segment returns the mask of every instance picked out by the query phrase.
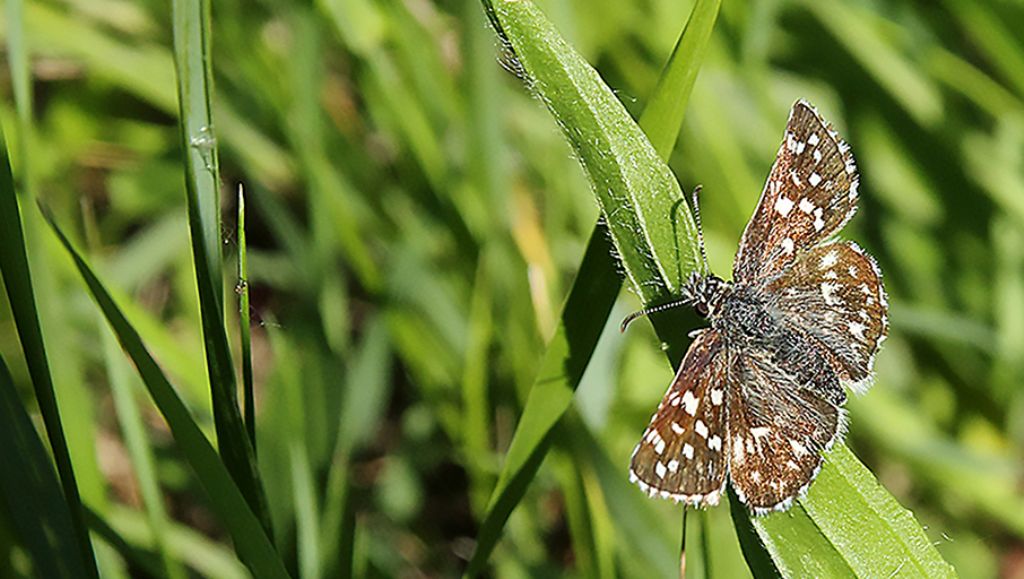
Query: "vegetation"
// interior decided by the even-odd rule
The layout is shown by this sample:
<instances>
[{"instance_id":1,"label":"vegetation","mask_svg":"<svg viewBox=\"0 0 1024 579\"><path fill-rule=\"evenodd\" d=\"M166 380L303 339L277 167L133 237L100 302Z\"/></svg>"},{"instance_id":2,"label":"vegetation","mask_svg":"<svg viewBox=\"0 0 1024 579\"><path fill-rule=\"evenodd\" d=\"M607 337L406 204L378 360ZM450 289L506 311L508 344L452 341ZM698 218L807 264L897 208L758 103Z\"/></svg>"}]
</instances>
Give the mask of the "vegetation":
<instances>
[{"instance_id":1,"label":"vegetation","mask_svg":"<svg viewBox=\"0 0 1024 579\"><path fill-rule=\"evenodd\" d=\"M319 2L6 0L0 27L6 49L1 89L0 262L5 292L0 318L0 577L454 576L468 571L502 576L676 576L684 527L687 576L798 575L920 575L1007 576L1024 573L1024 468L1024 39L1024 10L1004 3L773 3L449 0ZM890 297L892 334L878 360L876 386L852 403L848 445L837 447L808 496L787 513L753 518L735 505L692 512L646 497L626 479L627 460L699 320L679 312L617 332L623 314L669 293L693 264L693 228L684 211L669 228L663 218L699 182L711 269L726 274L774 154L790 104L802 96L818 106L852 146L862 173L860 213L843 232L878 257Z\"/></svg>"}]
</instances>

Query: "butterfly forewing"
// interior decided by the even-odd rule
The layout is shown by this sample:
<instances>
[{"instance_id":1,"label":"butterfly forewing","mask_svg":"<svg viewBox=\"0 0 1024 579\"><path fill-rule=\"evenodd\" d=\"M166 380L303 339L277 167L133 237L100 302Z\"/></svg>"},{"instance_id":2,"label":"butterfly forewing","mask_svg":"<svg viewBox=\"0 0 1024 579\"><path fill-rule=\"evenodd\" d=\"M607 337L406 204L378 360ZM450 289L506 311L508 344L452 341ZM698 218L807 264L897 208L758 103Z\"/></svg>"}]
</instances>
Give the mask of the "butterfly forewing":
<instances>
[{"instance_id":1,"label":"butterfly forewing","mask_svg":"<svg viewBox=\"0 0 1024 579\"><path fill-rule=\"evenodd\" d=\"M772 361L770 352L757 350L737 354L730 377L728 402L730 449L729 460L730 478L739 498L757 513L786 508L813 480L823 461L822 453L834 442L842 427L842 411L810 389L802 388L791 376Z\"/></svg>"},{"instance_id":2,"label":"butterfly forewing","mask_svg":"<svg viewBox=\"0 0 1024 579\"><path fill-rule=\"evenodd\" d=\"M852 242L837 242L815 247L801 256L793 266L766 287L766 294L772 296L783 323L820 343L838 363L837 371L843 382L858 391L863 391L869 384L874 357L888 332L887 303L879 272L874 260Z\"/></svg>"},{"instance_id":3,"label":"butterfly forewing","mask_svg":"<svg viewBox=\"0 0 1024 579\"><path fill-rule=\"evenodd\" d=\"M855 214L858 195L858 177L852 155L848 147L816 110L804 101L798 101L792 109L783 140L754 214L743 235L734 265L733 281L748 282L771 277L793 262L798 254L824 240L841 228Z\"/></svg>"},{"instance_id":4,"label":"butterfly forewing","mask_svg":"<svg viewBox=\"0 0 1024 579\"><path fill-rule=\"evenodd\" d=\"M726 408L725 404L726 354L721 334L714 330L706 330L699 335L691 345L678 372L635 450L630 469L631 479L649 494L697 505L718 504L727 476Z\"/></svg>"}]
</instances>

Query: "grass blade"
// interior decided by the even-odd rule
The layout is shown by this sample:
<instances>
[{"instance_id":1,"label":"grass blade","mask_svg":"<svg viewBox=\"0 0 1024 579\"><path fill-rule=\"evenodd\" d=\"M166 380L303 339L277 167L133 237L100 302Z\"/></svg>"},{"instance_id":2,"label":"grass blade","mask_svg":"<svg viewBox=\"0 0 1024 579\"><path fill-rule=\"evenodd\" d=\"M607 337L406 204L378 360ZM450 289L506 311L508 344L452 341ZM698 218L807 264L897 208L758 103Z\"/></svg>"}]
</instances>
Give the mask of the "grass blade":
<instances>
[{"instance_id":1,"label":"grass blade","mask_svg":"<svg viewBox=\"0 0 1024 579\"><path fill-rule=\"evenodd\" d=\"M661 158L667 159L671 153L681 127L690 95L702 62L721 4L721 0L698 0L683 30L678 39L668 62L660 77L656 88L639 120L640 126Z\"/></svg>"},{"instance_id":2,"label":"grass blade","mask_svg":"<svg viewBox=\"0 0 1024 579\"><path fill-rule=\"evenodd\" d=\"M238 278L237 289L239 297L239 317L241 346L242 382L245 426L253 452L254 458L257 453L255 415L255 403L253 387L253 371L251 349L251 333L250 290L248 284L248 265L246 235L246 219L245 198L243 190L240 184L238 194L238 219L237 223L238 247Z\"/></svg>"},{"instance_id":3,"label":"grass blade","mask_svg":"<svg viewBox=\"0 0 1024 579\"><path fill-rule=\"evenodd\" d=\"M530 86L543 100L564 131L585 169L604 215L608 217L608 229L615 243L624 271L646 302L651 302L673 294L682 284L685 272L694 269L699 262L695 226L676 179L642 131L599 75L559 34L532 2L503 0L487 6L492 22L508 45Z\"/></svg>"},{"instance_id":4,"label":"grass blade","mask_svg":"<svg viewBox=\"0 0 1024 579\"><path fill-rule=\"evenodd\" d=\"M619 283L604 283L618 280L606 229L601 224L593 232L571 292L563 308L561 322L548 347L515 432L500 476L491 497L486 516L481 524L474 553L467 569L467 575L475 575L482 570L500 535L506 521L525 493L551 446L551 431L567 410L620 289Z\"/></svg>"},{"instance_id":5,"label":"grass blade","mask_svg":"<svg viewBox=\"0 0 1024 579\"><path fill-rule=\"evenodd\" d=\"M212 89L210 65L210 5L204 0L174 0L173 5L175 58L180 111L182 144L186 159L186 193L207 364L219 450L229 471L269 535L271 527L265 496L256 466L254 452L238 407L235 376L224 321L220 218L219 211L219 175L216 143L210 102Z\"/></svg>"},{"instance_id":6,"label":"grass blade","mask_svg":"<svg viewBox=\"0 0 1024 579\"><path fill-rule=\"evenodd\" d=\"M0 126L0 230L0 269L32 381L36 397L65 497L70 510L70 519L87 576L98 577L93 550L84 521L81 500L55 396L52 379L43 340L27 256L18 202L10 166L6 141Z\"/></svg>"},{"instance_id":7,"label":"grass blade","mask_svg":"<svg viewBox=\"0 0 1024 579\"><path fill-rule=\"evenodd\" d=\"M33 571L39 577L70 578L95 576L95 567L82 558L71 515L52 470L48 456L19 397L5 362L0 357L0 441L0 462L4 467L0 472L0 500L33 563Z\"/></svg>"},{"instance_id":8,"label":"grass blade","mask_svg":"<svg viewBox=\"0 0 1024 579\"><path fill-rule=\"evenodd\" d=\"M274 547L259 521L210 443L203 434L182 401L144 345L135 329L131 326L93 271L50 216L44 210L44 216L73 260L94 299L117 336L122 347L132 359L150 394L167 423L178 447L191 466L209 497L209 506L231 535L240 558L254 576L272 578L287 577L287 573Z\"/></svg>"}]
</instances>

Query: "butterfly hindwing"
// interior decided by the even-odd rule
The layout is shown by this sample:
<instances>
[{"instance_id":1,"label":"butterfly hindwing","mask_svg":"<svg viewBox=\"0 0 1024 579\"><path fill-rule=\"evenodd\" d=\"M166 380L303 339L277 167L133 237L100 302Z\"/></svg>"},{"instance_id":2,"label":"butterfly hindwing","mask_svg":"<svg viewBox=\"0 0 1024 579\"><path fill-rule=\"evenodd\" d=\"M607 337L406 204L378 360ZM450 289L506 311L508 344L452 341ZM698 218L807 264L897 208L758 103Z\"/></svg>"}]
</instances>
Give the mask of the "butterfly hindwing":
<instances>
[{"instance_id":1,"label":"butterfly hindwing","mask_svg":"<svg viewBox=\"0 0 1024 579\"><path fill-rule=\"evenodd\" d=\"M783 140L756 209L744 232L734 264L733 277L735 282L750 282L769 278L785 269L802 252L821 242L840 229L855 214L858 197L858 176L851 152L829 124L807 103L801 100L793 105Z\"/></svg>"},{"instance_id":2,"label":"butterfly hindwing","mask_svg":"<svg viewBox=\"0 0 1024 579\"><path fill-rule=\"evenodd\" d=\"M716 330L704 330L692 343L676 376L634 451L630 469L630 478L649 494L697 505L712 505L718 503L727 478L727 463L725 387L726 353L721 335Z\"/></svg>"},{"instance_id":3,"label":"butterfly hindwing","mask_svg":"<svg viewBox=\"0 0 1024 579\"><path fill-rule=\"evenodd\" d=\"M874 357L888 333L887 302L879 271L873 259L852 242L835 242L815 247L801 256L793 266L766 287L766 294L771 296L784 324L808 336L825 350L838 365L837 370L842 381L856 391L862 392L869 387Z\"/></svg>"},{"instance_id":4,"label":"butterfly hindwing","mask_svg":"<svg viewBox=\"0 0 1024 579\"><path fill-rule=\"evenodd\" d=\"M750 351L736 355L730 374L728 403L730 450L729 459L730 479L738 497L757 514L785 508L809 486L820 468L824 453L840 435L843 419L842 410L811 389L800 387L791 375L771 360L771 353L767 351Z\"/></svg>"}]
</instances>

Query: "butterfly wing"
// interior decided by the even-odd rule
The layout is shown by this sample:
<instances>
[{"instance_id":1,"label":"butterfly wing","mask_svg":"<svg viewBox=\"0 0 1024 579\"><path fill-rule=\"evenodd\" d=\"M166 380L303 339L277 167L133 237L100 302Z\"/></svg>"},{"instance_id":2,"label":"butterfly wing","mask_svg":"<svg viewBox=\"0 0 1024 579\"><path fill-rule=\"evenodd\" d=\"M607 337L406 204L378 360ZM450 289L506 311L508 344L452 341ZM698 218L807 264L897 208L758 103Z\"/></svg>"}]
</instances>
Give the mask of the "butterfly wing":
<instances>
[{"instance_id":1,"label":"butterfly wing","mask_svg":"<svg viewBox=\"0 0 1024 579\"><path fill-rule=\"evenodd\" d=\"M734 264L733 279L740 283L770 278L785 269L802 252L818 244L843 227L855 213L858 196L858 176L851 152L834 130L807 102L800 100L794 104L786 128L784 137L755 211L744 232Z\"/></svg>"},{"instance_id":2,"label":"butterfly wing","mask_svg":"<svg viewBox=\"0 0 1024 579\"><path fill-rule=\"evenodd\" d=\"M806 490L817 474L823 461L823 454L838 438L843 427L843 411L810 388L802 387L791 374L773 360L773 354L767 350L757 349L738 354L734 360L728 387L729 468L732 485L738 496L756 514L785 509Z\"/></svg>"},{"instance_id":3,"label":"butterfly wing","mask_svg":"<svg viewBox=\"0 0 1024 579\"><path fill-rule=\"evenodd\" d=\"M713 505L718 503L727 477L727 449L725 391L727 354L721 334L714 329L702 331L691 345L677 374L633 453L630 470L630 479L651 495L695 505Z\"/></svg>"},{"instance_id":4,"label":"butterfly wing","mask_svg":"<svg viewBox=\"0 0 1024 579\"><path fill-rule=\"evenodd\" d=\"M879 269L872 258L852 242L837 242L816 247L802 254L795 264L779 277L768 284L766 294L772 296L778 319L784 324L820 344L830 357L842 381L857 392L862 392L869 388L874 357L888 333L887 303Z\"/></svg>"}]
</instances>

